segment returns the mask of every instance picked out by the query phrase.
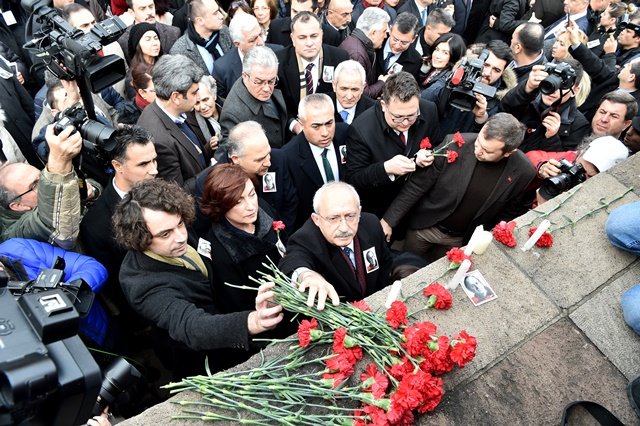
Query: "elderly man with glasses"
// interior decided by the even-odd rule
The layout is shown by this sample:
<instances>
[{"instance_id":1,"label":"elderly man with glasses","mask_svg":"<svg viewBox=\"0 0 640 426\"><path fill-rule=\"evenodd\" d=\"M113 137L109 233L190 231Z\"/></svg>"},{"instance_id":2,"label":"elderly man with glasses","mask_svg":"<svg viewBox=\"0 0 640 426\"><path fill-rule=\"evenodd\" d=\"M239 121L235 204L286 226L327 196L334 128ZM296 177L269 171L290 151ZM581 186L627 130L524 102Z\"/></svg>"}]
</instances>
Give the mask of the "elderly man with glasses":
<instances>
[{"instance_id":1,"label":"elderly man with glasses","mask_svg":"<svg viewBox=\"0 0 640 426\"><path fill-rule=\"evenodd\" d=\"M233 126L246 121L256 121L263 127L272 148L281 148L288 140L287 125L287 108L281 91L274 88L278 81L278 60L272 50L263 46L256 46L248 51L243 58L242 77L235 82L226 99L221 113L220 120L223 136L226 140Z\"/></svg>"},{"instance_id":2,"label":"elderly man with glasses","mask_svg":"<svg viewBox=\"0 0 640 426\"><path fill-rule=\"evenodd\" d=\"M0 168L0 242L15 237L32 239L57 245L68 250L74 247L79 232L80 216L80 195L77 176L74 171L72 161L79 153L82 147L82 139L79 133L71 127L67 127L58 135L54 134L54 126L50 125L46 131L46 138L50 151L46 167L41 171L34 167L25 163L5 163Z\"/></svg>"},{"instance_id":3,"label":"elderly man with glasses","mask_svg":"<svg viewBox=\"0 0 640 426\"><path fill-rule=\"evenodd\" d=\"M413 171L431 164L433 157L426 155L426 151L419 149L421 141L426 137L433 139L438 129L437 107L431 101L420 100L420 90L413 76L406 72L402 71L389 77L384 86L381 101L360 115L352 122L347 139L347 148L346 181L352 184L361 196L363 210L374 214L380 218L400 191Z\"/></svg>"}]
</instances>

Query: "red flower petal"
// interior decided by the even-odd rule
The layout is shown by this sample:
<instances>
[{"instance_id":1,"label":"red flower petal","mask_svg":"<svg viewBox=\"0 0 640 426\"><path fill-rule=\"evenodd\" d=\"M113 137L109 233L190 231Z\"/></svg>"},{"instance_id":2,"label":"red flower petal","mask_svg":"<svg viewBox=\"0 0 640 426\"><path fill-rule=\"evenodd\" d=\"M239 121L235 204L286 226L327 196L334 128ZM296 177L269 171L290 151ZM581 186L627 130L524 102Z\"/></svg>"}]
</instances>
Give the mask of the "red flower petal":
<instances>
[{"instance_id":1,"label":"red flower petal","mask_svg":"<svg viewBox=\"0 0 640 426\"><path fill-rule=\"evenodd\" d=\"M544 232L541 237L540 237L536 243L536 246L541 247L552 247L554 241L553 237L550 233L546 232ZM529 231L529 236L533 235L537 229L537 227L532 227Z\"/></svg>"},{"instance_id":2,"label":"red flower petal","mask_svg":"<svg viewBox=\"0 0 640 426\"><path fill-rule=\"evenodd\" d=\"M285 229L285 225L283 221L273 221L272 226L273 230L276 231L280 231Z\"/></svg>"},{"instance_id":3,"label":"red flower petal","mask_svg":"<svg viewBox=\"0 0 640 426\"><path fill-rule=\"evenodd\" d=\"M403 302L399 301L394 301L386 313L386 320L389 325L394 328L399 328L400 325L404 325L408 324L407 315L407 307Z\"/></svg>"},{"instance_id":4,"label":"red flower petal","mask_svg":"<svg viewBox=\"0 0 640 426\"><path fill-rule=\"evenodd\" d=\"M426 137L422 139L420 143L420 149L430 149L432 148L432 144L430 143L430 139L427 137Z\"/></svg>"},{"instance_id":5,"label":"red flower petal","mask_svg":"<svg viewBox=\"0 0 640 426\"><path fill-rule=\"evenodd\" d=\"M502 221L496 225L493 230L493 235L496 240L505 245L509 247L515 247L517 244L517 240L513 234L516 224L513 220L507 223L508 222Z\"/></svg>"},{"instance_id":6,"label":"red flower petal","mask_svg":"<svg viewBox=\"0 0 640 426\"><path fill-rule=\"evenodd\" d=\"M464 145L465 141L460 132L456 132L453 137L453 141L459 146L457 147L461 147Z\"/></svg>"},{"instance_id":7,"label":"red flower petal","mask_svg":"<svg viewBox=\"0 0 640 426\"><path fill-rule=\"evenodd\" d=\"M303 320L299 325L298 329L298 333L299 343L300 347L308 347L311 342L311 330L316 329L318 325L317 320L314 318L310 320Z\"/></svg>"},{"instance_id":8,"label":"red flower petal","mask_svg":"<svg viewBox=\"0 0 640 426\"><path fill-rule=\"evenodd\" d=\"M447 153L447 161L448 163L452 163L456 161L458 157L458 153L457 152L448 150Z\"/></svg>"},{"instance_id":9,"label":"red flower petal","mask_svg":"<svg viewBox=\"0 0 640 426\"><path fill-rule=\"evenodd\" d=\"M444 310L449 309L452 305L452 296L441 284L436 282L431 284L424 289L423 293L428 299L435 298L431 307Z\"/></svg>"}]
</instances>

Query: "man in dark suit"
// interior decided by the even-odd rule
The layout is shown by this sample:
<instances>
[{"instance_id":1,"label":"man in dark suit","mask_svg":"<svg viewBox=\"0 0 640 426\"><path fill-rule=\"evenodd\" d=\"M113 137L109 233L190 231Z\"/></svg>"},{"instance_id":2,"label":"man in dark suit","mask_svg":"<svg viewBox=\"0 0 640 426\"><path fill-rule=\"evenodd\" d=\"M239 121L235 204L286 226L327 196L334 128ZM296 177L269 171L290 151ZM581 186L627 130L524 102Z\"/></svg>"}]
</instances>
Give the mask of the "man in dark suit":
<instances>
[{"instance_id":1,"label":"man in dark suit","mask_svg":"<svg viewBox=\"0 0 640 426\"><path fill-rule=\"evenodd\" d=\"M419 27L425 26L427 21L428 15L434 8L433 6L434 0L408 0L399 7L397 11L399 15L404 12L408 13L414 16L419 22Z\"/></svg>"},{"instance_id":2,"label":"man in dark suit","mask_svg":"<svg viewBox=\"0 0 640 426\"><path fill-rule=\"evenodd\" d=\"M194 195L198 198L203 194L205 181L210 170L220 164L229 163L238 165L247 173L254 183L257 196L269 204L277 215L276 219L284 221L286 227L285 232L293 228L297 216L298 200L296 190L288 169L284 153L276 149L272 150L264 130L260 124L254 121L245 121L232 128L223 146L225 153L219 162L200 173L196 180L196 187ZM210 225L208 218L203 225L200 214L196 225L197 231L209 229Z\"/></svg>"},{"instance_id":3,"label":"man in dark suit","mask_svg":"<svg viewBox=\"0 0 640 426\"><path fill-rule=\"evenodd\" d=\"M451 31L456 22L453 17L442 9L435 9L428 16L426 25L418 31L418 35L413 47L421 57L430 56L431 47L437 38L438 38L442 35Z\"/></svg>"},{"instance_id":4,"label":"man in dark suit","mask_svg":"<svg viewBox=\"0 0 640 426\"><path fill-rule=\"evenodd\" d=\"M340 182L331 182L324 185L317 193L314 199L314 212L311 217L288 241L287 253L279 264L280 269L300 285L301 289L311 287L318 292L322 307L328 294L334 304L338 304L338 295L349 301L360 300L391 284L390 277L393 262L392 255L385 242L380 225L375 216L361 212L358 194L350 185ZM370 253L369 258L375 258L378 268L366 268L364 252ZM315 298L310 295L310 302Z\"/></svg>"},{"instance_id":5,"label":"man in dark suit","mask_svg":"<svg viewBox=\"0 0 640 426\"><path fill-rule=\"evenodd\" d=\"M308 12L301 12L293 18L291 38L294 44L276 53L279 63L278 75L279 81L278 86L282 91L289 115L289 129L297 135L301 130L301 124L294 120L300 100L306 95L314 93L327 93L332 91L332 85L334 70L337 65L343 61L349 59L347 53L343 50L335 47L322 44L322 31L319 19L315 14Z\"/></svg>"},{"instance_id":6,"label":"man in dark suit","mask_svg":"<svg viewBox=\"0 0 640 426\"><path fill-rule=\"evenodd\" d=\"M138 120L137 124L149 130L154 137L154 142L158 158L158 177L168 180L172 180L185 187L188 192L193 192L193 187L195 183L195 176L206 167L210 160L204 150L204 144L208 142L200 140L186 122L186 112L191 111L196 103L199 87L198 83L204 72L192 61L183 55L164 55L156 63L153 70L153 80L157 98L152 104L145 108Z\"/></svg>"},{"instance_id":7,"label":"man in dark suit","mask_svg":"<svg viewBox=\"0 0 640 426\"><path fill-rule=\"evenodd\" d=\"M291 29L292 20L298 14L302 12L307 12L315 14L318 9L318 0L292 0L291 5L290 16L272 20L270 24L266 42L287 47L292 44ZM323 43L333 46L337 46L341 43L340 34L336 31L331 31L330 25L321 23L323 31L322 37Z\"/></svg>"},{"instance_id":8,"label":"man in dark suit","mask_svg":"<svg viewBox=\"0 0 640 426\"><path fill-rule=\"evenodd\" d=\"M244 57L242 78L237 80L230 90L221 112L220 121L223 137L227 137L232 128L238 124L248 120L257 121L264 129L271 147L278 148L284 145L288 141L287 127L287 107L281 91L276 89L278 69L278 62L272 50L264 46L258 46L249 50Z\"/></svg>"},{"instance_id":9,"label":"man in dark suit","mask_svg":"<svg viewBox=\"0 0 640 426\"><path fill-rule=\"evenodd\" d=\"M326 8L320 17L323 24L323 40L326 44L330 44L327 39L331 40L336 39L339 45L347 36L349 36L354 26L352 19L353 5L350 0L329 0L325 2Z\"/></svg>"},{"instance_id":10,"label":"man in dark suit","mask_svg":"<svg viewBox=\"0 0 640 426\"><path fill-rule=\"evenodd\" d=\"M133 312L124 298L118 279L118 275L122 261L126 253L115 241L112 229L112 217L119 202L135 183L142 181L155 178L158 173L156 159L157 157L151 134L143 128L138 126L126 126L117 129L114 134L116 143L113 151L110 152L111 162L115 173L96 202L90 207L84 216L80 225L80 235L86 254L92 256L106 267L108 272L108 280L100 295L110 301L103 305L116 308L111 314L119 318L123 331L132 326L127 320L132 318Z\"/></svg>"},{"instance_id":11,"label":"man in dark suit","mask_svg":"<svg viewBox=\"0 0 640 426\"><path fill-rule=\"evenodd\" d=\"M452 142L446 149L459 155L451 161L448 157L438 157L431 166L416 171L386 211L381 222L386 235L390 238L392 230L406 215L409 228L406 234L405 249L424 257L429 261L436 260L452 247L463 245L470 237L474 229L481 224L487 229L491 229L501 220L508 221L527 211L528 207L524 199L525 191L537 173L528 159L518 148L524 137L524 126L514 117L507 113L498 113L489 119L478 134L465 134L463 144ZM451 142L450 136L444 143Z\"/></svg>"},{"instance_id":12,"label":"man in dark suit","mask_svg":"<svg viewBox=\"0 0 640 426\"><path fill-rule=\"evenodd\" d=\"M416 165L423 167L429 164L423 151L419 152L420 141L426 137L433 138L437 131L437 110L435 104L420 99L420 90L413 76L403 71L389 77L385 85L381 101L358 117L350 126L347 141L348 160L346 170L346 181L352 184L358 191L361 197L363 210L381 217L407 180L409 175L416 170Z\"/></svg>"},{"instance_id":13,"label":"man in dark suit","mask_svg":"<svg viewBox=\"0 0 640 426\"><path fill-rule=\"evenodd\" d=\"M374 68L377 75L385 75L401 71L405 71L415 76L417 75L422 65L422 59L420 55L412 46L416 38L419 23L416 17L409 13L404 12L399 14L392 26L388 37L381 50L377 52Z\"/></svg>"},{"instance_id":14,"label":"man in dark suit","mask_svg":"<svg viewBox=\"0 0 640 426\"><path fill-rule=\"evenodd\" d=\"M466 29L470 14L472 5L472 2L468 0L454 0L454 11L453 18L456 24L452 27L451 31L462 36Z\"/></svg>"},{"instance_id":15,"label":"man in dark suit","mask_svg":"<svg viewBox=\"0 0 640 426\"><path fill-rule=\"evenodd\" d=\"M364 88L366 81L366 73L362 65L354 60L349 60L341 63L336 67L332 85L335 92L327 93L334 103L335 109L335 117L337 122L343 122L347 124L351 124L355 118L374 105L376 101L363 94Z\"/></svg>"},{"instance_id":16,"label":"man in dark suit","mask_svg":"<svg viewBox=\"0 0 640 426\"><path fill-rule=\"evenodd\" d=\"M324 94L312 94L304 98L300 104L298 117L303 127L303 131L289 142L282 150L286 157L286 161L297 192L299 203L296 224L294 229L301 227L313 211L313 197L316 192L324 183L335 180L340 180L343 175L346 158L341 151L341 147L345 147L348 126L343 123L335 123L333 104L330 98Z\"/></svg>"},{"instance_id":17,"label":"man in dark suit","mask_svg":"<svg viewBox=\"0 0 640 426\"><path fill-rule=\"evenodd\" d=\"M127 4L130 12L134 17L134 25L143 22L145 22L156 25L161 45L164 52L169 52L181 34L180 30L175 27L156 22L156 14L154 0L127 0ZM131 58L128 57L128 42L132 25L123 33L117 41L120 45L127 61L130 62Z\"/></svg>"},{"instance_id":18,"label":"man in dark suit","mask_svg":"<svg viewBox=\"0 0 640 426\"><path fill-rule=\"evenodd\" d=\"M540 24L529 22L518 26L512 35L510 46L513 54L514 60L509 66L516 74L519 83L526 81L534 65L543 65L547 62L543 51L544 41L544 29Z\"/></svg>"},{"instance_id":19,"label":"man in dark suit","mask_svg":"<svg viewBox=\"0 0 640 426\"><path fill-rule=\"evenodd\" d=\"M265 46L264 37L260 26L256 18L252 15L242 13L236 15L229 25L229 32L235 47L228 52L214 63L212 75L216 81L217 85L217 93L218 97L226 98L233 84L241 77L242 71L242 61L247 52L252 48L256 46ZM274 52L281 49L279 45L268 45Z\"/></svg>"}]
</instances>

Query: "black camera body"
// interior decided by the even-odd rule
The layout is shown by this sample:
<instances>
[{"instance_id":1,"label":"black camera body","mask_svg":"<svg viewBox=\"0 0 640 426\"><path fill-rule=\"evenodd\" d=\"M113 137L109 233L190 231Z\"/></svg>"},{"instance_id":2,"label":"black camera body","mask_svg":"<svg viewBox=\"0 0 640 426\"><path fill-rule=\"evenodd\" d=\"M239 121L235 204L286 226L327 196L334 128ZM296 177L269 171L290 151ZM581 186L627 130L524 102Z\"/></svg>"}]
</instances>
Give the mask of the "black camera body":
<instances>
[{"instance_id":1,"label":"black camera body","mask_svg":"<svg viewBox=\"0 0 640 426\"><path fill-rule=\"evenodd\" d=\"M497 89L480 81L484 64L489 55L489 51L485 49L478 58L473 58L469 60L465 58L458 69L449 77L446 84L446 88L450 90L448 101L450 105L463 111L471 111L475 106L476 102L475 93L483 95L488 100L495 97Z\"/></svg>"},{"instance_id":2,"label":"black camera body","mask_svg":"<svg viewBox=\"0 0 640 426\"><path fill-rule=\"evenodd\" d=\"M109 153L115 148L116 142L113 136L115 129L104 125L98 121L90 119L80 103L78 103L57 114L55 119L54 128L54 133L57 135L67 127L72 126L79 132L88 148L97 150L99 154Z\"/></svg>"},{"instance_id":3,"label":"black camera body","mask_svg":"<svg viewBox=\"0 0 640 426\"><path fill-rule=\"evenodd\" d=\"M562 173L556 176L544 180L541 185L540 190L543 191L552 198L568 190L585 181L587 177L586 172L580 163L573 164L564 159L560 161L560 169Z\"/></svg>"},{"instance_id":4,"label":"black camera body","mask_svg":"<svg viewBox=\"0 0 640 426\"><path fill-rule=\"evenodd\" d=\"M560 64L546 63L544 71L549 74L539 85L540 92L547 95L551 94L558 90L562 90L564 91L569 90L574 86L577 76L576 71L567 63L558 63Z\"/></svg>"},{"instance_id":5,"label":"black camera body","mask_svg":"<svg viewBox=\"0 0 640 426\"><path fill-rule=\"evenodd\" d=\"M98 23L86 34L82 31L73 27L62 18L58 10L43 5L41 1L23 0L22 5L28 11L34 10L38 21L42 26L41 31L34 35L34 39L23 46L27 50L33 52L35 56L43 60L49 70L57 77L64 80L77 80L81 77L93 93L98 93L124 78L126 74L126 69L124 60L116 55L100 56L98 53L104 45L116 41L126 30L126 26L120 18L115 17L104 20Z\"/></svg>"},{"instance_id":6,"label":"black camera body","mask_svg":"<svg viewBox=\"0 0 640 426\"><path fill-rule=\"evenodd\" d=\"M78 335L79 315L61 288L22 295L17 301L7 287L1 287L0 295L0 425L12 425L37 418L50 425L61 425L83 424L89 418L99 393L102 380L100 369ZM3 279L6 285L6 273Z\"/></svg>"}]
</instances>

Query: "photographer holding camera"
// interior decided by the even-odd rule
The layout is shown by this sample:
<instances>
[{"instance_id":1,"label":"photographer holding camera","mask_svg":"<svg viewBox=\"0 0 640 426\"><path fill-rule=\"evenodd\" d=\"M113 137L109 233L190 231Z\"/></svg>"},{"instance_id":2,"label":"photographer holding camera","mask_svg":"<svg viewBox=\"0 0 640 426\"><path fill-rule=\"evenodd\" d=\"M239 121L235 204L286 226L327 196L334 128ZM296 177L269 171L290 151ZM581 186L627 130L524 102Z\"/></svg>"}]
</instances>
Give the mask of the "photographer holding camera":
<instances>
[{"instance_id":1,"label":"photographer holding camera","mask_svg":"<svg viewBox=\"0 0 640 426\"><path fill-rule=\"evenodd\" d=\"M560 160L550 159L539 166L538 171L538 177L545 179L538 190L536 196L538 205L572 188L585 180L609 169L628 157L629 152L626 146L613 136L603 136L592 140L584 149L578 150L576 159L573 164L565 159Z\"/></svg>"},{"instance_id":2,"label":"photographer holding camera","mask_svg":"<svg viewBox=\"0 0 640 426\"><path fill-rule=\"evenodd\" d=\"M566 151L576 148L590 131L589 122L577 108L586 98L590 90L590 80L579 63L567 58L564 62L557 64L538 65L534 66L526 82L520 84L506 95L501 102L500 109L511 113L528 127L520 149L524 152L539 150L550 152Z\"/></svg>"},{"instance_id":3,"label":"photographer holding camera","mask_svg":"<svg viewBox=\"0 0 640 426\"><path fill-rule=\"evenodd\" d=\"M67 127L58 135L54 135L54 125L49 125L46 131L46 138L50 151L46 167L41 171L30 165L22 163L5 163L0 169L0 224L1 228L0 241L15 237L28 238L51 243L65 249L73 249L78 235L80 219L80 195L76 173L73 168L72 160L80 153L82 146L82 136L72 127Z\"/></svg>"}]
</instances>

